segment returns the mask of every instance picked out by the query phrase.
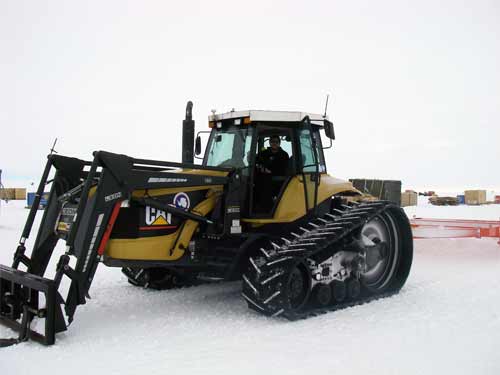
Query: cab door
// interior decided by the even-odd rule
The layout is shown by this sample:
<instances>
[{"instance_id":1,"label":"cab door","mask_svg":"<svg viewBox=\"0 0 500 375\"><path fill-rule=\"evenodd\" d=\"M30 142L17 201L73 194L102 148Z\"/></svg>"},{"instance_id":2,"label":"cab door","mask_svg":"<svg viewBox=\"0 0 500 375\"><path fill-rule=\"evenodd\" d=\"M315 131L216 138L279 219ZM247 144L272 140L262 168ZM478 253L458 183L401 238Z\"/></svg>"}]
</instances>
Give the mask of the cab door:
<instances>
[{"instance_id":1,"label":"cab door","mask_svg":"<svg viewBox=\"0 0 500 375\"><path fill-rule=\"evenodd\" d=\"M319 130L311 126L304 126L301 130L300 128L298 135L301 160L301 175L299 178L303 184L306 204L306 210L309 211L316 207L318 198L318 189L320 182L322 173L325 172L325 165L322 151L321 140L319 134Z\"/></svg>"},{"instance_id":2,"label":"cab door","mask_svg":"<svg viewBox=\"0 0 500 375\"><path fill-rule=\"evenodd\" d=\"M254 162L258 159L258 155L265 150L270 148L270 136L275 135L280 136L280 148L288 155L288 166L282 173L265 175L261 173L255 167L253 171L251 185L252 191L249 197L251 207L250 216L257 218L273 218L282 196L289 182L295 174L294 132L292 127L259 125L257 129L257 133L253 158Z\"/></svg>"}]
</instances>

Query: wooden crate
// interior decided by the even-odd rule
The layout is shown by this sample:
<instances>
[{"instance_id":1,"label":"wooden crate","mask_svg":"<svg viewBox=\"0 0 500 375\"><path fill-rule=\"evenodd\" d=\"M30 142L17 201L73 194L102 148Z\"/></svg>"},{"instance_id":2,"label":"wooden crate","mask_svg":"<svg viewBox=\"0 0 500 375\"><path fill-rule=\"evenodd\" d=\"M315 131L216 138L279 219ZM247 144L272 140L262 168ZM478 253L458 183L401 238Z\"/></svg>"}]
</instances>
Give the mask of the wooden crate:
<instances>
[{"instance_id":1,"label":"wooden crate","mask_svg":"<svg viewBox=\"0 0 500 375\"><path fill-rule=\"evenodd\" d=\"M478 205L486 203L486 190L467 190L464 192L465 198L465 204L470 205Z\"/></svg>"},{"instance_id":2,"label":"wooden crate","mask_svg":"<svg viewBox=\"0 0 500 375\"><path fill-rule=\"evenodd\" d=\"M411 206L415 206L417 205L418 195L416 192L412 191L406 191L402 193L401 194L401 207Z\"/></svg>"},{"instance_id":3,"label":"wooden crate","mask_svg":"<svg viewBox=\"0 0 500 375\"><path fill-rule=\"evenodd\" d=\"M3 188L5 189L0 189L0 199L12 200L15 199L15 189L11 188Z\"/></svg>"},{"instance_id":4,"label":"wooden crate","mask_svg":"<svg viewBox=\"0 0 500 375\"><path fill-rule=\"evenodd\" d=\"M15 195L14 199L19 200L25 200L26 198L26 188L15 188Z\"/></svg>"}]
</instances>

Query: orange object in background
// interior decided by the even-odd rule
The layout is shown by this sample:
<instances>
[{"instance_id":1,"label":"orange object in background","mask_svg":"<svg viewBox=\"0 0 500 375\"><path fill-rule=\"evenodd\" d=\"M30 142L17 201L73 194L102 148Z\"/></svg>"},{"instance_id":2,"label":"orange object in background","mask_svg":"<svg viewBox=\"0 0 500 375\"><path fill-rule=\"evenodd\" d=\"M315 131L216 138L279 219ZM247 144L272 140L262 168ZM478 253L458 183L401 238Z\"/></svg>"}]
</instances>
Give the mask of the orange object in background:
<instances>
[{"instance_id":1,"label":"orange object in background","mask_svg":"<svg viewBox=\"0 0 500 375\"><path fill-rule=\"evenodd\" d=\"M494 201L496 204L500 204L500 195L496 195Z\"/></svg>"},{"instance_id":2,"label":"orange object in background","mask_svg":"<svg viewBox=\"0 0 500 375\"><path fill-rule=\"evenodd\" d=\"M446 219L436 219L414 218L410 220L413 233L413 237L416 239L427 238L475 238L490 237L499 238L498 243L500 246L500 221L476 220Z\"/></svg>"}]
</instances>

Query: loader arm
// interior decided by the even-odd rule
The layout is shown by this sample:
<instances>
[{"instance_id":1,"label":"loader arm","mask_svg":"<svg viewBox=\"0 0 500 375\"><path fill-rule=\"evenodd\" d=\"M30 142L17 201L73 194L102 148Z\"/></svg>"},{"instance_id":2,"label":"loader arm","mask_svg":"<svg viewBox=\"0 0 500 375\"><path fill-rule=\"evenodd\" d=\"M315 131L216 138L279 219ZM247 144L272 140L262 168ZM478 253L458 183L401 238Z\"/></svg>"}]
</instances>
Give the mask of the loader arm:
<instances>
[{"instance_id":1,"label":"loader arm","mask_svg":"<svg viewBox=\"0 0 500 375\"><path fill-rule=\"evenodd\" d=\"M63 318L60 305L64 304L68 324L72 322L77 306L85 303L98 265L102 260L105 247L123 202L132 201L138 204L154 206L169 211L171 215L180 217L189 222L198 222L208 224L219 224L222 234L229 231L231 220L239 219L239 209L225 216L223 223L215 223L202 215L167 205L147 196L138 199L133 193L144 190L199 187L205 188L219 186L224 190L224 206L239 206L238 189L239 178L238 172L228 168L209 167L183 163L175 163L132 158L127 156L100 151L94 153L94 160L90 162L58 155L49 155L37 195L40 196L47 184L51 183L49 198L30 257L26 253L26 241L29 237L39 204L39 199L34 202L29 214L11 267L4 266L0 267L0 321L21 332L18 340L24 340L31 336L47 344L54 343L56 333L66 329L66 323ZM44 276L56 245L61 238L66 242L65 253L60 256L55 272L55 277L51 279ZM30 328L30 323L35 316L46 319L45 335L36 334ZM58 291L61 282L64 277L70 278L71 283L66 299L62 298ZM45 295L45 306L40 306L40 293ZM53 180L47 181L53 168L55 172ZM74 267L69 264L72 257L77 258ZM26 267L24 271L18 268L22 265ZM63 221L64 214L67 220Z\"/></svg>"}]
</instances>

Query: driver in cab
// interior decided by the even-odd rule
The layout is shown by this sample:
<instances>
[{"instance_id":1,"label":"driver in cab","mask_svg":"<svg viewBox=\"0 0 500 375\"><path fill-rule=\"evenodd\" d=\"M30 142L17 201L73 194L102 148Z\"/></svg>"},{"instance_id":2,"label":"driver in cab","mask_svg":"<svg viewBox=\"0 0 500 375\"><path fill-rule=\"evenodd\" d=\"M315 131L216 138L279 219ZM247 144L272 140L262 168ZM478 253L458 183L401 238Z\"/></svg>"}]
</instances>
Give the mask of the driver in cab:
<instances>
[{"instance_id":1,"label":"driver in cab","mask_svg":"<svg viewBox=\"0 0 500 375\"><path fill-rule=\"evenodd\" d=\"M256 163L256 167L260 173L273 175L277 176L281 176L286 175L288 164L289 157L288 153L283 150L280 145L281 143L279 135L272 135L269 140L270 146L266 149L260 152L257 157Z\"/></svg>"},{"instance_id":2,"label":"driver in cab","mask_svg":"<svg viewBox=\"0 0 500 375\"><path fill-rule=\"evenodd\" d=\"M271 135L269 142L271 146L258 153L256 160L256 191L257 211L265 212L269 212L273 206L273 202L277 197L280 191L282 185L282 181L273 181L273 176L284 176L287 174L289 155L280 146L281 143L279 135Z\"/></svg>"}]
</instances>

